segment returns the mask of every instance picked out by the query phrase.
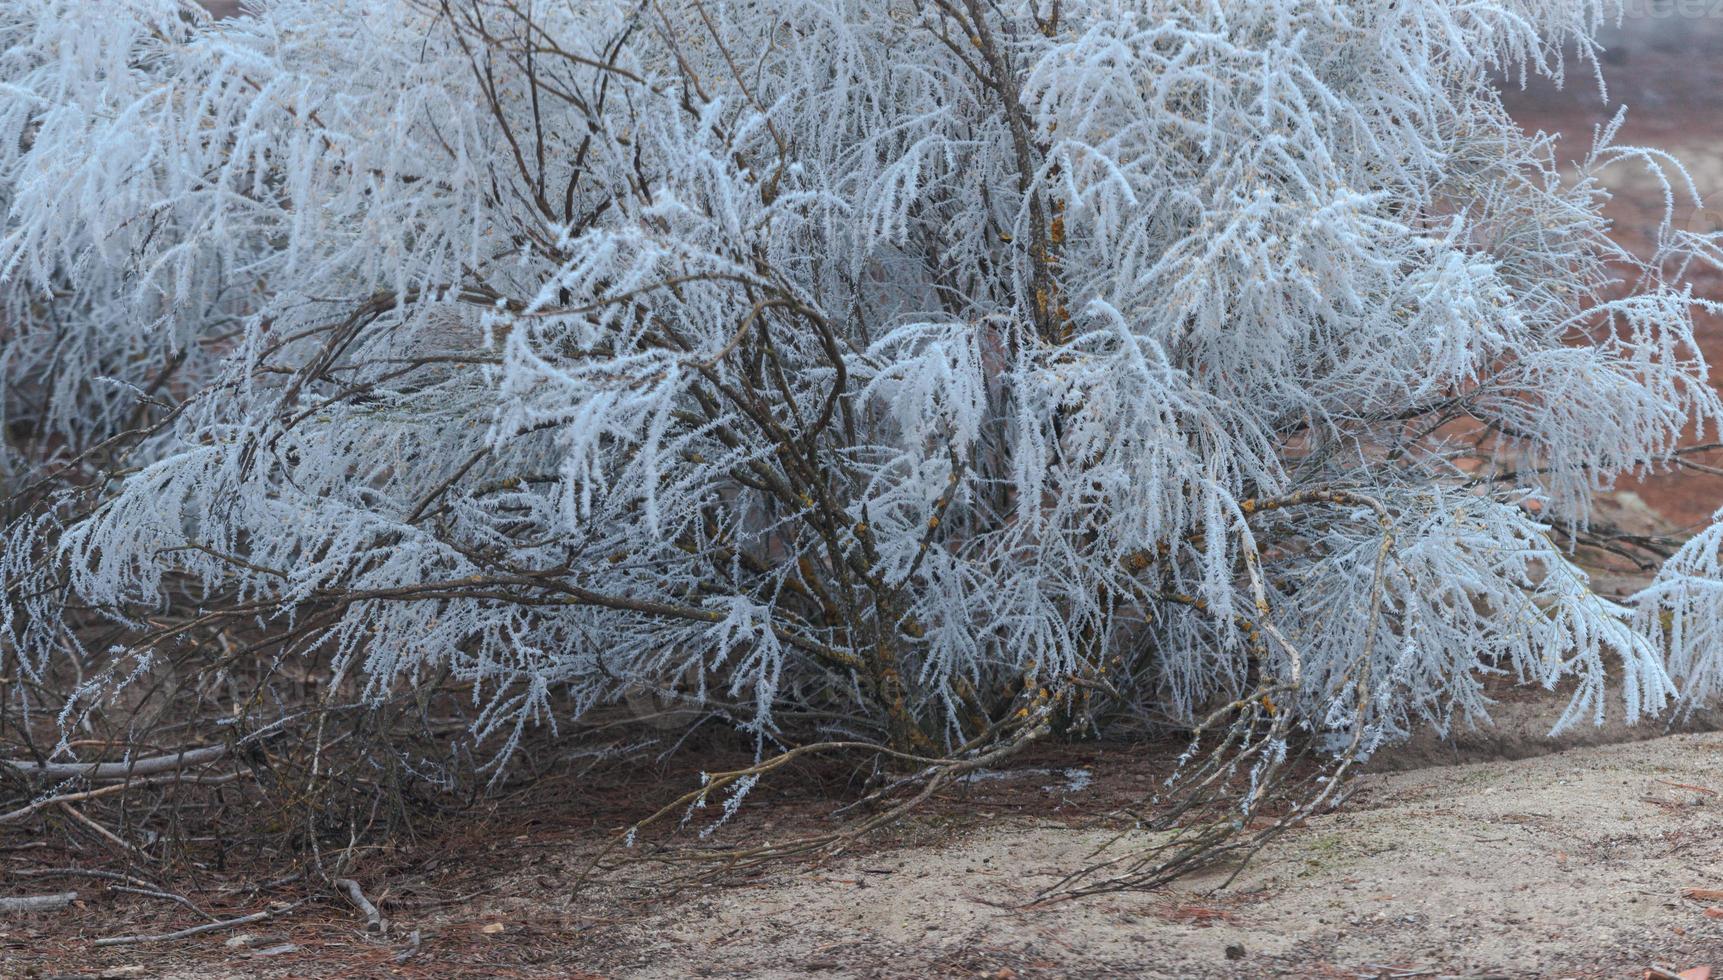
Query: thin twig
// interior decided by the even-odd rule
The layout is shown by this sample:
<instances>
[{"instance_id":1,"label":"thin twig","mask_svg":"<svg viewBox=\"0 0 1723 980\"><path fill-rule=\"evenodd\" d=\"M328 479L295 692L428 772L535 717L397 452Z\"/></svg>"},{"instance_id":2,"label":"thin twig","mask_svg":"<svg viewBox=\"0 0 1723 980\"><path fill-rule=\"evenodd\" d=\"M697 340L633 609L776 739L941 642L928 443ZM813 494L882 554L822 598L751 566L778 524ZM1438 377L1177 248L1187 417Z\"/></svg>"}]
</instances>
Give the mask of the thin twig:
<instances>
[{"instance_id":1,"label":"thin twig","mask_svg":"<svg viewBox=\"0 0 1723 980\"><path fill-rule=\"evenodd\" d=\"M16 809L0 815L0 825L23 820L42 808L57 804L79 802L141 787L180 782L202 785L220 785L238 779L240 774L231 774L210 778L184 777L176 773L148 779L117 783L95 789L52 796L37 800Z\"/></svg>"},{"instance_id":2,"label":"thin twig","mask_svg":"<svg viewBox=\"0 0 1723 980\"><path fill-rule=\"evenodd\" d=\"M52 869L22 869L11 873L27 877L86 877L120 882L143 888L154 888L158 886L148 880L123 873L93 869L69 868L54 868Z\"/></svg>"},{"instance_id":3,"label":"thin twig","mask_svg":"<svg viewBox=\"0 0 1723 980\"><path fill-rule=\"evenodd\" d=\"M121 936L98 939L92 945L99 947L107 947L172 941L206 933L258 922L286 913L298 907L304 899L279 910L268 910L231 919L218 921L166 934Z\"/></svg>"},{"instance_id":4,"label":"thin twig","mask_svg":"<svg viewBox=\"0 0 1723 980\"><path fill-rule=\"evenodd\" d=\"M123 885L112 885L110 890L119 892L169 900L185 907L212 921L219 921L217 917L206 911L184 896L179 894L151 888L142 888Z\"/></svg>"},{"instance_id":5,"label":"thin twig","mask_svg":"<svg viewBox=\"0 0 1723 980\"><path fill-rule=\"evenodd\" d=\"M66 803L59 803L58 808L87 829L126 852L146 861L154 860L139 848L121 838L103 826Z\"/></svg>"}]
</instances>

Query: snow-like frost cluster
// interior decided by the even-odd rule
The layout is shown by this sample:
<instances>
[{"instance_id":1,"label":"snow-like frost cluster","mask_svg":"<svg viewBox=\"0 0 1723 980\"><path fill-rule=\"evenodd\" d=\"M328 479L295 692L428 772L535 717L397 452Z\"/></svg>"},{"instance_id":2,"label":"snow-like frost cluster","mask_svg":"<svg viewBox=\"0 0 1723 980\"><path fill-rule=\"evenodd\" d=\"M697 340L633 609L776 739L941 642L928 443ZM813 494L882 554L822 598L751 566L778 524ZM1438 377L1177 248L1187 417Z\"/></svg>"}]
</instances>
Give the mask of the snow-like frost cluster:
<instances>
[{"instance_id":1,"label":"snow-like frost cluster","mask_svg":"<svg viewBox=\"0 0 1723 980\"><path fill-rule=\"evenodd\" d=\"M1492 78L1593 68L1594 33L1614 7L1590 0L1068 0L988 4L959 0L259 0L244 17L217 21L179 0L0 1L0 407L8 430L0 477L17 506L0 555L4 651L32 676L73 655L120 679L152 652L223 635L272 655L330 655L374 697L441 674L471 685L476 729L508 747L526 726L649 692L717 712L769 740L806 725L919 748L961 746L1041 692L1080 727L1123 715L1186 722L1274 676L1313 729L1381 738L1484 714L1484 675L1578 685L1567 720L1600 718L1612 669L1634 717L1723 688L1718 529L1693 539L1634 611L1598 597L1551 531L1585 526L1590 495L1668 458L1685 431L1723 414L1693 339L1686 263L1717 258L1716 242L1665 227L1656 256L1631 257L1606 237L1604 167L1652 166L1681 201L1693 190L1674 161L1602 133L1565 178L1554 142L1508 119ZM92 607L126 629L94 646L65 610Z\"/></svg>"}]
</instances>

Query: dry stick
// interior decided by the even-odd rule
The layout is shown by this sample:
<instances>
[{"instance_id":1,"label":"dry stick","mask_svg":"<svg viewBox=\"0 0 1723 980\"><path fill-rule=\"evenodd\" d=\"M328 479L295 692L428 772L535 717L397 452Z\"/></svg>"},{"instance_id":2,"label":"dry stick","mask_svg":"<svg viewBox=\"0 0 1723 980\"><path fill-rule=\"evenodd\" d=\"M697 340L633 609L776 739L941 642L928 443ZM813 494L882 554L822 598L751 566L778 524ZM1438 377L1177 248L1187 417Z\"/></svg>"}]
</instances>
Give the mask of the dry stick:
<instances>
[{"instance_id":1,"label":"dry stick","mask_svg":"<svg viewBox=\"0 0 1723 980\"><path fill-rule=\"evenodd\" d=\"M1357 759L1367 726L1362 723L1371 698L1372 657L1382 610L1385 572L1395 541L1391 515L1384 504L1371 496L1342 492L1331 502L1353 502L1369 507L1375 512L1382 533L1372 577L1371 600L1364 646L1359 656L1346 671L1354 677L1358 698L1355 710L1359 719L1351 741L1341 754L1340 761L1319 792L1296 807L1273 826L1259 833L1245 857L1245 862L1266 844L1272 835L1321 808L1332 795L1338 801L1337 792ZM1243 870L1242 862L1221 886L1230 885Z\"/></svg>"},{"instance_id":2,"label":"dry stick","mask_svg":"<svg viewBox=\"0 0 1723 980\"><path fill-rule=\"evenodd\" d=\"M847 830L810 836L790 841L782 845L768 845L735 854L709 856L695 853L686 856L695 861L722 861L724 866L719 871L816 850L829 849L832 855L836 855L876 829L893 824L926 801L946 782L953 778L988 767L1008 758L1030 743L1043 737L1051 730L1047 721L1052 703L1050 699L1033 716L1031 724L1020 731L1015 738L970 759L948 762L934 768L917 794Z\"/></svg>"},{"instance_id":3,"label":"dry stick","mask_svg":"<svg viewBox=\"0 0 1723 980\"><path fill-rule=\"evenodd\" d=\"M804 755L845 750L863 750L923 766L925 773L936 773L957 761L913 754L870 742L858 741L834 741L798 746L743 769L704 775L702 786L681 796L613 837L587 864L572 886L572 894L579 895L590 878L601 869L603 860L616 848L625 844L631 847L634 836L674 811L703 801L711 795L743 779L762 776ZM736 855L696 857L692 860L726 861L733 863ZM807 838L784 846L793 849L801 848L814 838ZM842 833L818 836L821 842L843 838ZM975 763L982 766L993 757L991 753ZM870 819L865 828L872 829L876 824ZM681 859L686 860L691 856L683 855Z\"/></svg>"},{"instance_id":4,"label":"dry stick","mask_svg":"<svg viewBox=\"0 0 1723 980\"><path fill-rule=\"evenodd\" d=\"M705 800L711 795L744 778L762 776L802 756L815 753L854 750L868 751L926 766L938 766L943 760L901 752L875 743L851 740L808 744L789 749L771 758L742 769L703 775L702 787L686 793L615 835L589 862L573 885L572 893L577 895L610 852L625 843L629 846L636 835L672 812Z\"/></svg>"},{"instance_id":5,"label":"dry stick","mask_svg":"<svg viewBox=\"0 0 1723 980\"><path fill-rule=\"evenodd\" d=\"M145 879L121 873L95 869L69 868L33 869L20 869L9 873L29 877L88 877L116 881L142 887L159 887L154 883Z\"/></svg>"},{"instance_id":6,"label":"dry stick","mask_svg":"<svg viewBox=\"0 0 1723 980\"><path fill-rule=\"evenodd\" d=\"M978 755L965 759L942 759L926 767L916 776L900 781L898 785L924 779L920 792L846 830L798 838L779 845L767 845L737 852L707 853L686 851L655 858L660 861L709 863L716 866L700 876L709 878L769 861L824 850L830 855L835 855L873 831L896 822L928 799L949 779L992 765L1010 756L1028 744L1044 736L1050 729L1048 722L1053 703L1053 699L1040 699L1038 705L1012 738ZM877 798L886 791L882 790L870 795Z\"/></svg>"},{"instance_id":7,"label":"dry stick","mask_svg":"<svg viewBox=\"0 0 1723 980\"><path fill-rule=\"evenodd\" d=\"M166 934L121 936L98 939L92 945L96 947L104 947L172 941L201 934L258 922L283 914L303 904L302 900L279 910L268 910L232 919L218 921Z\"/></svg>"},{"instance_id":8,"label":"dry stick","mask_svg":"<svg viewBox=\"0 0 1723 980\"><path fill-rule=\"evenodd\" d=\"M79 896L75 890L70 892L9 898L0 898L0 913L13 913L57 910L67 906Z\"/></svg>"},{"instance_id":9,"label":"dry stick","mask_svg":"<svg viewBox=\"0 0 1723 980\"><path fill-rule=\"evenodd\" d=\"M333 879L333 884L344 891L347 896L367 917L366 931L371 932L382 932L384 921L378 909L368 900L355 880L346 878Z\"/></svg>"},{"instance_id":10,"label":"dry stick","mask_svg":"<svg viewBox=\"0 0 1723 980\"><path fill-rule=\"evenodd\" d=\"M1148 886L1175 877L1177 869L1191 869L1223 852L1226 839L1231 836L1231 819L1224 819L1193 827L1174 827L1171 838L1142 850L1099 861L1074 871L1037 894L1031 904L1070 899L1096 893ZM1156 819L1151 826L1168 826L1169 821L1199 806L1217 781L1227 778L1237 764L1261 753L1269 740L1287 729L1289 714L1278 713L1267 736L1251 740L1245 728L1260 706L1259 698L1293 690L1288 685L1263 685L1250 695L1217 709L1196 727L1191 747L1226 717L1239 713L1225 729L1221 741L1205 755L1196 772L1180 789L1183 800L1170 814ZM1098 857L1138 828L1135 822L1091 850L1090 857ZM1105 870L1122 867L1129 869L1093 885L1080 885ZM1231 765L1221 765L1225 752L1239 746ZM1152 864L1156 866L1144 876L1143 869Z\"/></svg>"},{"instance_id":11,"label":"dry stick","mask_svg":"<svg viewBox=\"0 0 1723 980\"><path fill-rule=\"evenodd\" d=\"M71 868L53 868L51 869L20 869L9 873L27 877L84 877L119 882L142 888L154 889L161 887L148 880L123 873L93 869Z\"/></svg>"},{"instance_id":12,"label":"dry stick","mask_svg":"<svg viewBox=\"0 0 1723 980\"><path fill-rule=\"evenodd\" d=\"M1233 852L1245 850L1245 857L1220 887L1230 886L1252 856L1281 831L1319 809L1336 791L1355 760L1366 726L1359 724L1339 763L1318 793L1266 828L1240 843L1228 843L1230 821L1212 823L1187 838L1181 827L1171 839L1142 853L1106 860L1075 871L1039 894L1036 902L1146 887L1171 879L1171 872L1192 868ZM1357 681L1360 719L1368 708L1372 654L1381 615L1384 576L1394 542L1392 518L1385 505L1373 497L1345 490L1326 489L1302 492L1278 498L1252 499L1240 503L1244 515L1312 504L1354 505L1367 507L1375 513L1382 532L1372 578L1367 629L1362 653L1346 670ZM1237 700L1213 713L1196 728L1198 737L1224 715L1285 690L1296 693L1302 682L1302 659L1294 645L1273 625L1256 544L1246 528L1241 529L1242 552L1259 618L1258 625L1278 643L1289 658L1291 669L1286 683L1261 685L1249 698ZM1241 752L1228 767L1220 767L1217 762L1230 743L1230 737L1209 753L1203 765L1216 765L1216 769L1185 792L1195 795L1273 742L1286 738L1290 710L1274 713L1270 731ZM1107 869L1130 863L1130 870L1090 885L1077 884ZM1282 763L1274 761L1261 776L1261 794ZM1142 869L1171 850L1175 855L1145 875ZM1096 856L1126 835L1121 833L1091 852Z\"/></svg>"},{"instance_id":13,"label":"dry stick","mask_svg":"<svg viewBox=\"0 0 1723 980\"><path fill-rule=\"evenodd\" d=\"M154 859L134 845L124 840L95 821L65 803L59 803L58 808L90 831L143 861L153 861Z\"/></svg>"},{"instance_id":14,"label":"dry stick","mask_svg":"<svg viewBox=\"0 0 1723 980\"><path fill-rule=\"evenodd\" d=\"M176 773L161 777L118 783L96 789L53 796L37 800L17 809L0 815L0 825L20 821L42 808L56 804L78 802L132 789L168 783L180 783L204 785L219 785L238 779L240 774L229 774L217 777L182 777Z\"/></svg>"},{"instance_id":15,"label":"dry stick","mask_svg":"<svg viewBox=\"0 0 1723 980\"><path fill-rule=\"evenodd\" d=\"M109 887L113 891L168 900L181 905L212 921L219 921L217 917L206 911L184 896L179 894L151 888L142 888L123 885L114 885Z\"/></svg>"},{"instance_id":16,"label":"dry stick","mask_svg":"<svg viewBox=\"0 0 1723 980\"><path fill-rule=\"evenodd\" d=\"M53 779L80 777L99 780L120 779L159 774L215 761L228 753L226 744L183 751L175 754L123 762L95 763L41 763L25 760L0 760L0 765L22 773Z\"/></svg>"}]
</instances>

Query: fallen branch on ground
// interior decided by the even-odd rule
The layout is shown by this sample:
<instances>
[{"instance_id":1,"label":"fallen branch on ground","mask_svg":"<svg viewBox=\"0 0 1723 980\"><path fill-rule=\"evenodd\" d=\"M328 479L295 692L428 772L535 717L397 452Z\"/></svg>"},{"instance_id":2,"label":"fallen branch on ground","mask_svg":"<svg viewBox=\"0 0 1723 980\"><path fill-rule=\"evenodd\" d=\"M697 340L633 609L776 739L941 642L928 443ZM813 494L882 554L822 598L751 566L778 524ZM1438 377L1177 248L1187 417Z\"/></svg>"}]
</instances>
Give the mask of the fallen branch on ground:
<instances>
[{"instance_id":1,"label":"fallen branch on ground","mask_svg":"<svg viewBox=\"0 0 1723 980\"><path fill-rule=\"evenodd\" d=\"M706 877L747 869L777 860L817 853L835 855L871 833L898 821L931 797L944 783L970 772L996 765L1050 732L1049 719L1057 699L1031 695L1022 715L947 758L931 758L898 752L886 746L860 742L827 742L797 747L743 769L703 776L703 786L682 796L615 836L590 862L573 887L577 895L608 854L619 846L630 846L639 833L674 812L699 807L720 790L750 783L804 755L860 749L902 762L915 762L917 770L869 793L853 805L882 803L894 791L919 786L918 791L848 828L740 850L709 851L682 849L651 856L650 860L707 864Z\"/></svg>"},{"instance_id":2,"label":"fallen branch on ground","mask_svg":"<svg viewBox=\"0 0 1723 980\"><path fill-rule=\"evenodd\" d=\"M123 885L113 885L110 890L123 893L133 894L172 901L183 906L212 921L219 921L216 917L205 911L183 895L153 888L142 888Z\"/></svg>"},{"instance_id":3,"label":"fallen branch on ground","mask_svg":"<svg viewBox=\"0 0 1723 980\"><path fill-rule=\"evenodd\" d=\"M67 892L43 895L8 898L0 898L0 913L13 913L57 910L65 907L78 898L77 891Z\"/></svg>"},{"instance_id":4,"label":"fallen branch on ground","mask_svg":"<svg viewBox=\"0 0 1723 980\"><path fill-rule=\"evenodd\" d=\"M347 896L367 917L366 931L371 932L382 932L384 927L384 921L378 909L366 897L357 882L353 879L340 878L332 880L334 884L345 892Z\"/></svg>"},{"instance_id":5,"label":"fallen branch on ground","mask_svg":"<svg viewBox=\"0 0 1723 980\"><path fill-rule=\"evenodd\" d=\"M231 919L218 921L165 934L120 936L94 940L93 946L106 947L171 941L266 920L286 913L303 904L302 900L278 910L268 910Z\"/></svg>"}]
</instances>

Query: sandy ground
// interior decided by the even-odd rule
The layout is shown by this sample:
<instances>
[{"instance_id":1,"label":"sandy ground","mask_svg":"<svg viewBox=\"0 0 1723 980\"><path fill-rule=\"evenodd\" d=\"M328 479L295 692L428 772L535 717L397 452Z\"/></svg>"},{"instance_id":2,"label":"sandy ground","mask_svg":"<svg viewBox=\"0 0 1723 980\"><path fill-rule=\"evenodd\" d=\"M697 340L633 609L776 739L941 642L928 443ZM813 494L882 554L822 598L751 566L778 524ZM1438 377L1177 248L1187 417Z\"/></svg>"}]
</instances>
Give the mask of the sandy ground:
<instances>
[{"instance_id":1,"label":"sandy ground","mask_svg":"<svg viewBox=\"0 0 1723 980\"><path fill-rule=\"evenodd\" d=\"M1031 764L998 774L986 807L933 809L853 857L666 892L657 866L631 865L575 899L569 889L608 826L573 813L558 822L513 817L465 844L426 849L409 868L366 879L393 923L385 935L368 934L354 912L328 899L280 920L161 946L97 950L89 944L128 914L141 932L182 927L196 920L90 887L84 912L0 919L0 976L167 977L615 977L974 977L1639 977L1652 964L1723 966L1723 900L1690 900L1685 889L1723 889L1723 737L1712 731L1579 747L1535 757L1365 774L1346 805L1290 831L1267 848L1224 890L1224 868L1156 893L1112 894L1041 906L1025 905L1039 889L1087 861L1113 833L1085 827L1086 819L1146 784L1158 766L1144 763L1136 785L1120 786L1130 750L1114 749L1090 762L1101 778L1086 788L1077 768ZM822 820L826 808L765 803L745 811L749 834ZM440 863L461 867L459 880L415 893Z\"/></svg>"},{"instance_id":2,"label":"sandy ground","mask_svg":"<svg viewBox=\"0 0 1723 980\"><path fill-rule=\"evenodd\" d=\"M1190 880L1162 894L1102 896L1044 907L1014 908L1064 870L1080 865L1109 834L1025 821L988 825L940 846L874 854L803 874L788 874L699 897L630 926L633 961L609 965L617 977L800 976L818 970L834 976L1374 976L1393 971L1524 977L1630 976L1656 961L1723 966L1723 919L1706 917L1707 903L1682 899L1682 889L1723 885L1723 736L1699 733L1532 758L1365 776L1351 804L1273 843L1226 891L1210 894L1220 875Z\"/></svg>"}]
</instances>

